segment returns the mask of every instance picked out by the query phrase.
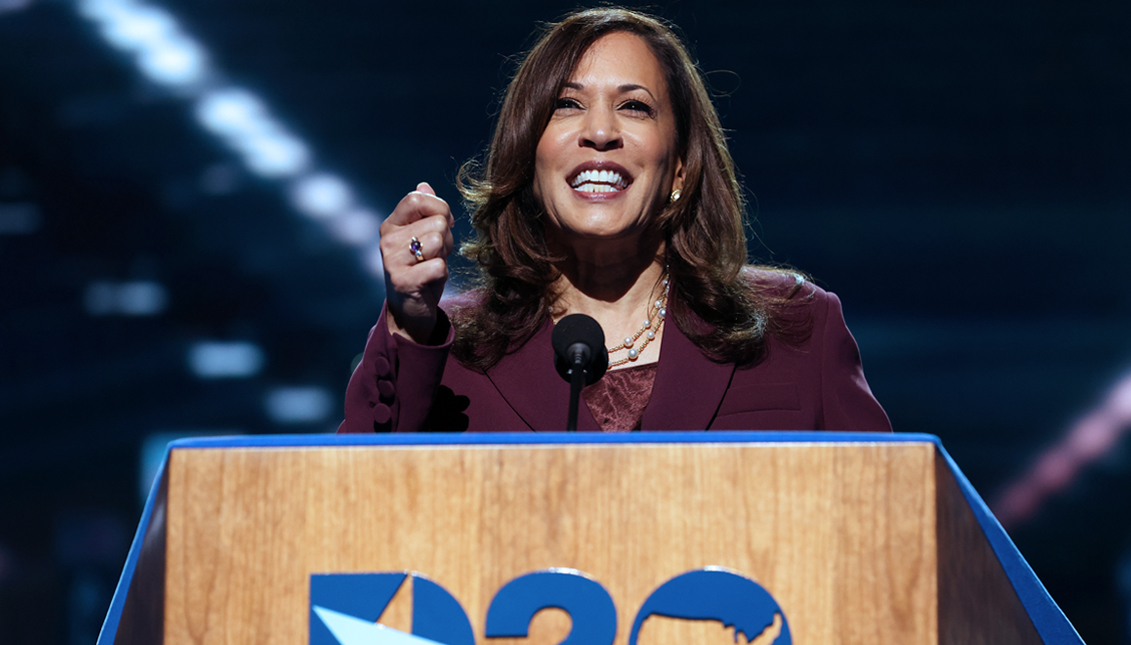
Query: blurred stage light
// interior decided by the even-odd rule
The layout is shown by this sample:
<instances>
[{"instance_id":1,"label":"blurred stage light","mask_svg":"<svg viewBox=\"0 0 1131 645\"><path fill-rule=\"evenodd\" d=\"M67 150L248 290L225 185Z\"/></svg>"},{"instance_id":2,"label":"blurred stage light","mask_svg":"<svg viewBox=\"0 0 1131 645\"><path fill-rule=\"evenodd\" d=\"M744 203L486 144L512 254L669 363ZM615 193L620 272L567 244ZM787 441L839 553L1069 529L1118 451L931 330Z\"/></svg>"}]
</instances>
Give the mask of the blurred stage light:
<instances>
[{"instance_id":1,"label":"blurred stage light","mask_svg":"<svg viewBox=\"0 0 1131 645\"><path fill-rule=\"evenodd\" d=\"M174 38L144 51L139 58L139 67L146 76L158 84L179 86L195 84L203 80L206 72L205 56L199 45L184 38Z\"/></svg>"},{"instance_id":2,"label":"blurred stage light","mask_svg":"<svg viewBox=\"0 0 1131 645\"><path fill-rule=\"evenodd\" d=\"M233 87L216 87L222 72L210 69L208 52L203 46L184 33L174 16L164 9L134 0L76 0L79 14L97 25L99 33L111 46L133 55L141 72L154 83L176 89L179 96L195 103L195 116L207 131L219 138L236 153L251 172L264 179L293 180L288 185L292 204L305 215L325 221L333 238L360 249L367 269L380 268L379 257L375 265L369 249L380 220L354 202L353 190L342 179L313 169L313 155L308 145L278 122L261 99L245 89ZM210 195L223 192L205 189Z\"/></svg>"},{"instance_id":3,"label":"blurred stage light","mask_svg":"<svg viewBox=\"0 0 1131 645\"><path fill-rule=\"evenodd\" d=\"M13 12L25 9L31 5L32 0L0 0L0 14L8 12ZM0 574L2 574L2 567L0 567Z\"/></svg>"},{"instance_id":4,"label":"blurred stage light","mask_svg":"<svg viewBox=\"0 0 1131 645\"><path fill-rule=\"evenodd\" d=\"M133 4L122 0L77 0L76 5L78 13L83 17L89 20L99 22L106 22L112 20L115 15L127 10L127 4Z\"/></svg>"},{"instance_id":5,"label":"blurred stage light","mask_svg":"<svg viewBox=\"0 0 1131 645\"><path fill-rule=\"evenodd\" d=\"M256 132L263 128L263 124L267 119L267 110L258 97L243 89L225 88L205 93L197 104L196 113L197 117L206 129L224 138L237 138L248 132Z\"/></svg>"},{"instance_id":6,"label":"blurred stage light","mask_svg":"<svg viewBox=\"0 0 1131 645\"><path fill-rule=\"evenodd\" d=\"M323 173L301 178L294 183L291 193L293 206L301 212L315 218L324 218L342 215L353 206L353 197L347 184L339 178L333 175Z\"/></svg>"},{"instance_id":7,"label":"blurred stage light","mask_svg":"<svg viewBox=\"0 0 1131 645\"><path fill-rule=\"evenodd\" d=\"M175 21L169 14L155 7L141 6L131 2L83 2L81 6L90 8L91 17L102 24L101 34L112 45L122 50L135 52L159 46L163 42L177 35L179 31Z\"/></svg>"},{"instance_id":8,"label":"blurred stage light","mask_svg":"<svg viewBox=\"0 0 1131 645\"><path fill-rule=\"evenodd\" d=\"M1114 451L1127 434L1131 434L1131 372L1119 379L1102 402L1073 424L1058 442L1044 450L1034 461L1027 472L1006 486L990 506L1007 530L1035 516L1048 498L1066 489L1093 463Z\"/></svg>"},{"instance_id":9,"label":"blurred stage light","mask_svg":"<svg viewBox=\"0 0 1131 645\"><path fill-rule=\"evenodd\" d=\"M9 204L0 204L0 235L11 234L29 234L35 232L39 228L41 221L39 209L35 203L11 203Z\"/></svg>"},{"instance_id":10,"label":"blurred stage light","mask_svg":"<svg viewBox=\"0 0 1131 645\"><path fill-rule=\"evenodd\" d=\"M94 282L87 286L84 295L84 304L88 313L95 316L108 315L112 314L116 309L117 300L116 295L116 289L113 284L106 282Z\"/></svg>"},{"instance_id":11,"label":"blurred stage light","mask_svg":"<svg viewBox=\"0 0 1131 645\"><path fill-rule=\"evenodd\" d=\"M123 315L138 316L152 316L165 310L167 300L166 292L163 286L157 283L149 281L136 281L121 284L118 288L118 304L119 310Z\"/></svg>"},{"instance_id":12,"label":"blurred stage light","mask_svg":"<svg viewBox=\"0 0 1131 645\"><path fill-rule=\"evenodd\" d=\"M241 155L246 165L257 175L267 178L279 178L292 176L304 170L309 164L310 155L305 144L289 133L270 116L266 107L258 97L245 90L237 88L226 88L206 93L198 102L196 112L197 118L205 128L218 136Z\"/></svg>"},{"instance_id":13,"label":"blurred stage light","mask_svg":"<svg viewBox=\"0 0 1131 645\"><path fill-rule=\"evenodd\" d=\"M182 33L174 18L162 9L126 0L80 0L78 7L81 14L99 24L101 36L114 47L135 55L140 69L151 80L158 84L179 87L194 85L203 81L207 74L206 56L202 47Z\"/></svg>"},{"instance_id":14,"label":"blurred stage light","mask_svg":"<svg viewBox=\"0 0 1131 645\"><path fill-rule=\"evenodd\" d=\"M368 210L361 209L350 211L329 221L330 230L334 237L345 243L355 246L362 246L378 237L381 220L376 214Z\"/></svg>"},{"instance_id":15,"label":"blurred stage light","mask_svg":"<svg viewBox=\"0 0 1131 645\"><path fill-rule=\"evenodd\" d=\"M311 423L325 420L332 412L334 399L325 388L312 386L303 387L282 387L269 392L265 401L265 407L268 415L274 422L282 424Z\"/></svg>"},{"instance_id":16,"label":"blurred stage light","mask_svg":"<svg viewBox=\"0 0 1131 645\"><path fill-rule=\"evenodd\" d=\"M239 186L242 174L238 166L233 163L218 163L210 166L201 173L199 180L199 189L206 194L216 196L226 195L234 192Z\"/></svg>"},{"instance_id":17,"label":"blurred stage light","mask_svg":"<svg viewBox=\"0 0 1131 645\"><path fill-rule=\"evenodd\" d=\"M265 362L262 350L255 344L248 342L233 342L203 341L195 344L189 350L188 361L190 369L197 377L204 379L233 378L245 378L253 376L260 372Z\"/></svg>"},{"instance_id":18,"label":"blurred stage light","mask_svg":"<svg viewBox=\"0 0 1131 645\"><path fill-rule=\"evenodd\" d=\"M308 166L309 154L305 145L296 138L279 129L275 131L260 133L240 138L233 142L235 147L242 153L245 163L252 172L264 178L281 178L296 175Z\"/></svg>"},{"instance_id":19,"label":"blurred stage light","mask_svg":"<svg viewBox=\"0 0 1131 645\"><path fill-rule=\"evenodd\" d=\"M384 274L383 263L383 259L379 245L379 243L375 242L362 252L363 263L372 275L383 278Z\"/></svg>"},{"instance_id":20,"label":"blurred stage light","mask_svg":"<svg viewBox=\"0 0 1131 645\"><path fill-rule=\"evenodd\" d=\"M84 304L88 313L94 316L119 315L126 316L154 316L164 311L167 305L167 293L163 285L152 281L132 281L120 283L105 281L96 281L88 285L84 293Z\"/></svg>"}]
</instances>

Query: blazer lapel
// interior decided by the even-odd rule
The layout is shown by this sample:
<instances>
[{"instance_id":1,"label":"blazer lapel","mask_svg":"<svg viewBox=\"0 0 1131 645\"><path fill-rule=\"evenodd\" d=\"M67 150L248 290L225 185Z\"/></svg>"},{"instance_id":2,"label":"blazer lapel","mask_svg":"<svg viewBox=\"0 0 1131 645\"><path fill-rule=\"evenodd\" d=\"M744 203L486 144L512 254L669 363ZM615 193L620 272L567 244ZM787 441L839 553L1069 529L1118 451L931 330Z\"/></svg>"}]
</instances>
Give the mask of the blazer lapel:
<instances>
[{"instance_id":1,"label":"blazer lapel","mask_svg":"<svg viewBox=\"0 0 1131 645\"><path fill-rule=\"evenodd\" d=\"M568 412L569 384L559 376L554 365L554 355L551 343L553 324L547 320L540 330L515 353L507 356L487 372L487 376L514 411L535 431L565 431ZM599 427L582 397L579 404L578 417L578 431L600 431Z\"/></svg>"},{"instance_id":2,"label":"blazer lapel","mask_svg":"<svg viewBox=\"0 0 1131 645\"><path fill-rule=\"evenodd\" d=\"M733 363L720 364L708 359L672 321L666 321L662 341L660 358L649 404L645 409L641 425L644 430L706 430L713 419L730 384L735 368Z\"/></svg>"},{"instance_id":3,"label":"blazer lapel","mask_svg":"<svg viewBox=\"0 0 1131 645\"><path fill-rule=\"evenodd\" d=\"M666 323L662 340L661 354L649 403L644 412L641 427L646 430L705 430L713 420L732 379L735 367L732 363L720 364L708 359L674 323ZM553 363L553 352L550 340L553 326L548 320L535 335L515 353L508 356L487 372L488 377L515 412L535 431L564 431L568 412L569 385L558 375ZM600 428L582 397L578 414L578 431L598 432Z\"/></svg>"}]
</instances>

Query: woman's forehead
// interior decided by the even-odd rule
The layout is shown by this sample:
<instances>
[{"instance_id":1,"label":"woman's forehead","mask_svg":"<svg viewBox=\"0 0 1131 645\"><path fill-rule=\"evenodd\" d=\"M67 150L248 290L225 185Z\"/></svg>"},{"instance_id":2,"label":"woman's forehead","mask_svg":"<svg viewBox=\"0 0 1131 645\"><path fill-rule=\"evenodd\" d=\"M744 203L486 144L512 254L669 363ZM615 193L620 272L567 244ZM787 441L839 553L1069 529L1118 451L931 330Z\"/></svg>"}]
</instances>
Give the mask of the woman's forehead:
<instances>
[{"instance_id":1,"label":"woman's forehead","mask_svg":"<svg viewBox=\"0 0 1131 645\"><path fill-rule=\"evenodd\" d=\"M616 32L601 37L586 49L568 81L571 86L579 86L583 88L594 85L618 87L623 86L640 86L655 94L666 91L664 71L647 42L639 36L626 32Z\"/></svg>"}]
</instances>

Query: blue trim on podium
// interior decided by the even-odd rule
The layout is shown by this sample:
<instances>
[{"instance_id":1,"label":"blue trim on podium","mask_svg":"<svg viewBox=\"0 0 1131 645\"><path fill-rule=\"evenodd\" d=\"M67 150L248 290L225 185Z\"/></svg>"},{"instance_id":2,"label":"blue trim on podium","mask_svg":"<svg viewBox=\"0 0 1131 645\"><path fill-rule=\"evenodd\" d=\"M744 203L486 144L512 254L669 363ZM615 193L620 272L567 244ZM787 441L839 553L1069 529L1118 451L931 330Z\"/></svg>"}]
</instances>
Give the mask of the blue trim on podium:
<instances>
[{"instance_id":1,"label":"blue trim on podium","mask_svg":"<svg viewBox=\"0 0 1131 645\"><path fill-rule=\"evenodd\" d=\"M354 446L529 445L574 444L753 443L933 443L943 456L1040 637L1047 644L1083 644L1083 640L1054 601L980 496L936 437L928 434L883 434L840 432L644 432L622 433L523 433L336 435L332 434L240 436L180 439L170 443L146 504L124 568L96 645L113 645L130 583L136 568L145 532L149 525L160 481L164 477L170 451L174 449L272 448Z\"/></svg>"},{"instance_id":2,"label":"blue trim on podium","mask_svg":"<svg viewBox=\"0 0 1131 645\"><path fill-rule=\"evenodd\" d=\"M370 446L504 445L574 444L726 443L824 443L891 442L903 443L930 442L942 448L937 436L925 434L884 434L841 432L744 432L738 431L597 433L498 433L436 434L274 435L192 438L173 441L169 448L287 447Z\"/></svg>"},{"instance_id":3,"label":"blue trim on podium","mask_svg":"<svg viewBox=\"0 0 1131 645\"><path fill-rule=\"evenodd\" d=\"M144 540L145 534L149 527L161 484L164 478L169 456L170 447L167 447L164 457L153 481L133 540L118 584L116 588L106 617L97 639L96 645L112 645L115 639L128 592L138 561Z\"/></svg>"},{"instance_id":4,"label":"blue trim on podium","mask_svg":"<svg viewBox=\"0 0 1131 645\"><path fill-rule=\"evenodd\" d=\"M936 438L936 444L954 476L993 550L1043 642L1047 644L1084 644L1083 640L1043 585L992 512Z\"/></svg>"}]
</instances>

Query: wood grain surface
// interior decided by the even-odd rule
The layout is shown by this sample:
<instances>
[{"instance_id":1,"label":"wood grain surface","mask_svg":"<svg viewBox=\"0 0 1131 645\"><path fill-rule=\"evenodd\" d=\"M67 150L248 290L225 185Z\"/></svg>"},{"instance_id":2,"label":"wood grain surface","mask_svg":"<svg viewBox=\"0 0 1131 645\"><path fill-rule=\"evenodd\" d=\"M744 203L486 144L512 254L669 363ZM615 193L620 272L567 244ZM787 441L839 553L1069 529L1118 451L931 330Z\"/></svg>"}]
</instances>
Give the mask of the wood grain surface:
<instances>
[{"instance_id":1,"label":"wood grain surface","mask_svg":"<svg viewBox=\"0 0 1131 645\"><path fill-rule=\"evenodd\" d=\"M522 574L550 567L575 567L603 583L618 607L618 645L624 645L638 608L656 587L682 572L712 565L733 569L765 586L783 609L795 643L938 643L935 459L932 443L884 443L866 444L672 444L199 449L174 449L169 465L165 643L307 643L310 573L418 570L450 591L467 611L479 643L558 643L570 627L564 612L546 609L534 619L527 639L484 639L486 605L503 584ZM642 628L640 645L734 642L734 632L714 622L653 617ZM408 630L411 600L402 589L380 622Z\"/></svg>"},{"instance_id":2,"label":"wood grain surface","mask_svg":"<svg viewBox=\"0 0 1131 645\"><path fill-rule=\"evenodd\" d=\"M940 643L944 645L1009 645L1038 644L1042 641L966 500L953 475L943 462L942 455L936 455L938 546Z\"/></svg>"}]
</instances>

